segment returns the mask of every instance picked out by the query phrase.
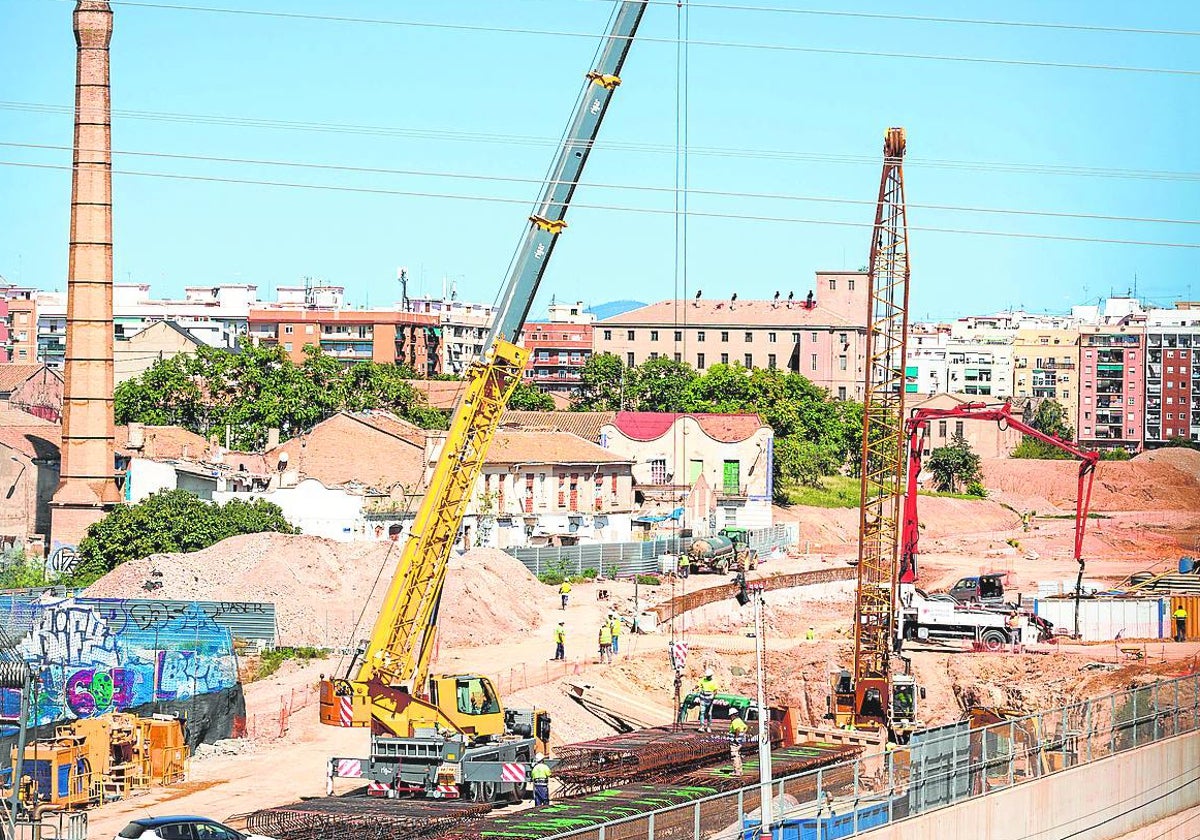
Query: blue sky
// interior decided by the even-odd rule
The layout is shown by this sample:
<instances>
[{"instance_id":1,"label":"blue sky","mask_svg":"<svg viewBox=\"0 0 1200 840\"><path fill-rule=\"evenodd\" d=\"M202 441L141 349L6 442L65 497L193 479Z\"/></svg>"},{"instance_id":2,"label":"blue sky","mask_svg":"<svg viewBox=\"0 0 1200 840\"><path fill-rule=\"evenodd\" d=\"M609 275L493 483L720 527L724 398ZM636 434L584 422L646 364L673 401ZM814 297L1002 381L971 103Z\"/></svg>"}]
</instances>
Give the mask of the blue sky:
<instances>
[{"instance_id":1,"label":"blue sky","mask_svg":"<svg viewBox=\"0 0 1200 840\"><path fill-rule=\"evenodd\" d=\"M160 297L193 283L256 282L262 295L309 276L344 285L355 304L388 305L397 299L396 267L408 266L417 292L440 293L443 276L455 280L462 299L493 300L511 256L544 175L612 7L602 0L348 0L344 2L194 0L195 5L573 33L587 37L290 19L117 4L113 55L114 150L479 175L483 180L117 155L117 170L469 196L469 200L115 175L116 278L149 282ZM1053 30L695 8L690 12L689 145L725 151L688 156L692 189L874 200L884 127L903 124L909 135L909 203L1182 219L1200 219L1200 76L969 63L702 45L713 41L1200 71L1200 37ZM1015 306L1052 311L1132 287L1156 303L1200 295L1200 249L1050 241L912 231L913 315L943 317ZM676 7L650 7L576 199L577 203L671 210L671 192L621 189L623 185L669 188L675 183ZM688 222L687 285L710 296L807 292L816 269L860 268L867 260L868 227L696 217ZM558 299L668 298L673 294L675 264L673 215L575 207L533 312ZM70 1L0 0L0 142L70 146L74 66ZM69 171L0 165L0 274L23 284L62 289L66 273ZM1012 0L1006 3L912 2L908 14L1200 31L1200 4ZM909 225L1200 244L1199 226L996 215L912 206ZM693 211L869 224L872 206L694 194L688 200ZM936 164L945 160L1187 173L1185 178L1084 177ZM896 6L879 0L763 0L759 5L888 12ZM0 161L69 165L70 150L0 146ZM251 126L246 119L304 123L307 129ZM120 111L186 115L170 119L135 118Z\"/></svg>"}]
</instances>

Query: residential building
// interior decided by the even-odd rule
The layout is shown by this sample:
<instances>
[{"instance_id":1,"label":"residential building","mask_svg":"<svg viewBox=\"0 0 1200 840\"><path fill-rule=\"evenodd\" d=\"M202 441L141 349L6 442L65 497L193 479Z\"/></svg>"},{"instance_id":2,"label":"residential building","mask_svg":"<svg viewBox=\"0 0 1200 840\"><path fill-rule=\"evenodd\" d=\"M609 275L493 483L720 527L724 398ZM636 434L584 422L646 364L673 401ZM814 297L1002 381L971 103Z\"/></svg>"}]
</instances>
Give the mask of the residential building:
<instances>
[{"instance_id":1,"label":"residential building","mask_svg":"<svg viewBox=\"0 0 1200 840\"><path fill-rule=\"evenodd\" d=\"M1200 441L1200 345L1200 303L1180 303L1172 310L1152 310L1147 314L1146 335L1145 399L1146 446L1153 446L1179 439Z\"/></svg>"},{"instance_id":2,"label":"residential building","mask_svg":"<svg viewBox=\"0 0 1200 840\"><path fill-rule=\"evenodd\" d=\"M171 319L152 323L137 332L132 337L114 342L114 385L141 375L159 361L173 358L178 355L192 355L204 343L191 332Z\"/></svg>"},{"instance_id":3,"label":"residential building","mask_svg":"<svg viewBox=\"0 0 1200 840\"><path fill-rule=\"evenodd\" d=\"M441 330L437 316L388 310L362 310L276 307L252 309L249 315L249 331L252 339L265 344L282 346L289 358L298 363L304 360L305 347L312 345L347 364L368 360L385 364L402 363L410 365L421 375L441 373L440 340L438 334Z\"/></svg>"},{"instance_id":4,"label":"residential building","mask_svg":"<svg viewBox=\"0 0 1200 840\"><path fill-rule=\"evenodd\" d=\"M1001 400L1012 394L1013 374L1012 333L1007 331L978 329L969 336L960 336L952 334L947 344L947 380L944 391Z\"/></svg>"},{"instance_id":5,"label":"residential building","mask_svg":"<svg viewBox=\"0 0 1200 840\"><path fill-rule=\"evenodd\" d=\"M527 322L519 341L531 351L525 374L525 382L543 391L568 397L578 389L583 368L592 353L594 316L585 312L583 302L572 304L554 304L550 306L550 316L548 321Z\"/></svg>"},{"instance_id":6,"label":"residential building","mask_svg":"<svg viewBox=\"0 0 1200 840\"><path fill-rule=\"evenodd\" d=\"M5 402L11 407L56 424L62 419L64 383L60 373L43 364L13 363L0 365L0 402Z\"/></svg>"},{"instance_id":7,"label":"residential building","mask_svg":"<svg viewBox=\"0 0 1200 840\"><path fill-rule=\"evenodd\" d=\"M668 513L685 504L700 478L715 497L707 521L690 521L682 524L697 533L710 533L727 526L759 528L772 525L773 463L773 431L755 414L686 414L643 412L619 412L601 430L602 441L608 450L631 459L639 511Z\"/></svg>"},{"instance_id":8,"label":"residential building","mask_svg":"<svg viewBox=\"0 0 1200 840\"><path fill-rule=\"evenodd\" d=\"M0 296L0 364L11 362L11 346L9 320L9 305L6 297Z\"/></svg>"},{"instance_id":9,"label":"residential building","mask_svg":"<svg viewBox=\"0 0 1200 840\"><path fill-rule=\"evenodd\" d=\"M1001 427L995 422L972 421L959 418L931 419L925 439L922 455L927 458L935 449L949 446L957 435L963 435L973 452L982 458L1006 458L1021 441L1023 434L1010 427ZM940 393L922 399L905 402L906 413L921 408L938 409L951 409L976 400L968 396ZM1015 411L1018 416L1022 413Z\"/></svg>"},{"instance_id":10,"label":"residential building","mask_svg":"<svg viewBox=\"0 0 1200 840\"><path fill-rule=\"evenodd\" d=\"M1079 329L1022 328L1017 330L1012 346L1013 366L1013 396L1040 399L1051 398L1063 405L1072 424L1079 415Z\"/></svg>"},{"instance_id":11,"label":"residential building","mask_svg":"<svg viewBox=\"0 0 1200 840\"><path fill-rule=\"evenodd\" d=\"M37 292L35 305L36 317L36 360L56 370L62 370L65 362L66 323L66 292Z\"/></svg>"},{"instance_id":12,"label":"residential building","mask_svg":"<svg viewBox=\"0 0 1200 840\"><path fill-rule=\"evenodd\" d=\"M701 372L716 364L738 364L748 368L776 368L802 374L840 399L862 399L866 346L867 278L866 272L816 272L815 288L799 299L749 300L723 299L665 300L596 322L594 351L614 353L629 366L662 356L686 362Z\"/></svg>"},{"instance_id":13,"label":"residential building","mask_svg":"<svg viewBox=\"0 0 1200 840\"><path fill-rule=\"evenodd\" d=\"M443 296L443 298L422 297L410 298L407 304L407 312L436 315L441 326L441 372L458 375L464 374L471 363L482 357L487 336L490 331L496 308L489 304L465 302Z\"/></svg>"},{"instance_id":14,"label":"residential building","mask_svg":"<svg viewBox=\"0 0 1200 840\"><path fill-rule=\"evenodd\" d=\"M925 324L918 323L910 325L907 344L906 373L906 394L936 394L948 386L948 344L950 337L950 326L945 324Z\"/></svg>"},{"instance_id":15,"label":"residential building","mask_svg":"<svg viewBox=\"0 0 1200 840\"><path fill-rule=\"evenodd\" d=\"M258 304L257 286L253 284L225 284L184 287L184 299L156 299L151 296L150 285L145 283L114 283L114 329L116 342L131 339L156 322L169 322L183 328L203 344L214 347L231 349L236 347L238 336L247 332L250 309Z\"/></svg>"},{"instance_id":16,"label":"residential building","mask_svg":"<svg viewBox=\"0 0 1200 840\"><path fill-rule=\"evenodd\" d=\"M6 313L4 317L7 336L5 343L8 360L15 363L31 363L38 360L37 311L37 291L33 289L10 286L0 289L0 295L5 301Z\"/></svg>"},{"instance_id":17,"label":"residential building","mask_svg":"<svg viewBox=\"0 0 1200 840\"><path fill-rule=\"evenodd\" d=\"M49 541L50 521L50 501L59 482L61 426L0 403L0 548L24 546L33 557L40 557Z\"/></svg>"},{"instance_id":18,"label":"residential building","mask_svg":"<svg viewBox=\"0 0 1200 840\"><path fill-rule=\"evenodd\" d=\"M1080 328L1080 395L1078 433L1079 442L1086 447L1140 449L1143 441L1146 403L1145 392L1146 360L1145 353L1145 326L1138 324L1114 324L1110 325L1086 325Z\"/></svg>"}]
</instances>

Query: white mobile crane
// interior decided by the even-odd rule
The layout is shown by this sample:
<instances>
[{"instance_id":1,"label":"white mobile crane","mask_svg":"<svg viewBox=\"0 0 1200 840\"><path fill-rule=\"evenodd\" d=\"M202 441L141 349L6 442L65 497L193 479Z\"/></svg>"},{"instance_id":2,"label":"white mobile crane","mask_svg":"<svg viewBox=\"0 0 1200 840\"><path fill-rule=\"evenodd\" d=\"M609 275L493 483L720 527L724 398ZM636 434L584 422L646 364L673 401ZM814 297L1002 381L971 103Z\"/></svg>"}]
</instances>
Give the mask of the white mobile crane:
<instances>
[{"instance_id":1,"label":"white mobile crane","mask_svg":"<svg viewBox=\"0 0 1200 840\"><path fill-rule=\"evenodd\" d=\"M365 779L369 792L391 796L406 794L444 799L465 795L477 801L521 798L527 766L537 751L544 751L550 736L550 718L544 711L504 709L491 681L480 675L428 675L447 564L470 498L506 404L524 371L529 352L516 343L560 233L566 228L565 214L596 138L648 0L628 0L618 3L594 69L586 75L587 81L511 269L486 346L484 360L471 365L463 395L451 421L444 446L370 638L343 678L321 681L320 721L335 726L371 728L370 758L332 758L329 775Z\"/></svg>"}]
</instances>

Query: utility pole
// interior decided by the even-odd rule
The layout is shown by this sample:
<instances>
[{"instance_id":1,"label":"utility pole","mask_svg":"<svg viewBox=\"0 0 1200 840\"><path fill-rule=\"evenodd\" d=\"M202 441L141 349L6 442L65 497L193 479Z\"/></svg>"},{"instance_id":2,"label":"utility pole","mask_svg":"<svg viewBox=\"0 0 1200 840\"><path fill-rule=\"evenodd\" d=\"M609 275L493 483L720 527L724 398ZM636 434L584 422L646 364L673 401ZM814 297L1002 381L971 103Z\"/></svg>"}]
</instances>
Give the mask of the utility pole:
<instances>
[{"instance_id":1,"label":"utility pole","mask_svg":"<svg viewBox=\"0 0 1200 840\"><path fill-rule=\"evenodd\" d=\"M770 717L765 698L765 680L763 641L764 626L763 621L763 587L760 583L746 586L752 598L754 617L757 678L758 735L760 782L760 836L765 840L770 840L773 821Z\"/></svg>"}]
</instances>

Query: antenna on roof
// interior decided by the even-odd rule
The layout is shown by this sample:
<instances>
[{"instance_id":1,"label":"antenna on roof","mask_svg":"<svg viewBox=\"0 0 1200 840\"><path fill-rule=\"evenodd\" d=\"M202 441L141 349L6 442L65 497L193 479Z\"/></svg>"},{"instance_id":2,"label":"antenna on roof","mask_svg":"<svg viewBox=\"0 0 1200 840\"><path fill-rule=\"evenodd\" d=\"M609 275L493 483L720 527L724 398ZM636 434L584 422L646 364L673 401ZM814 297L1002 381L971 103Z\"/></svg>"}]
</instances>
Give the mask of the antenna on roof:
<instances>
[{"instance_id":1,"label":"antenna on roof","mask_svg":"<svg viewBox=\"0 0 1200 840\"><path fill-rule=\"evenodd\" d=\"M702 289L698 289L695 295L694 300L693 306L698 308L698 301L700 300L702 293Z\"/></svg>"},{"instance_id":2,"label":"antenna on roof","mask_svg":"<svg viewBox=\"0 0 1200 840\"><path fill-rule=\"evenodd\" d=\"M794 297L794 291L790 290L787 299L787 308L791 310Z\"/></svg>"},{"instance_id":3,"label":"antenna on roof","mask_svg":"<svg viewBox=\"0 0 1200 840\"><path fill-rule=\"evenodd\" d=\"M731 295L730 302L730 308L732 311L735 307L734 305L739 295L735 292Z\"/></svg>"},{"instance_id":4,"label":"antenna on roof","mask_svg":"<svg viewBox=\"0 0 1200 840\"><path fill-rule=\"evenodd\" d=\"M777 308L779 300L781 295L780 291L777 290L774 295L773 301L772 308Z\"/></svg>"}]
</instances>

